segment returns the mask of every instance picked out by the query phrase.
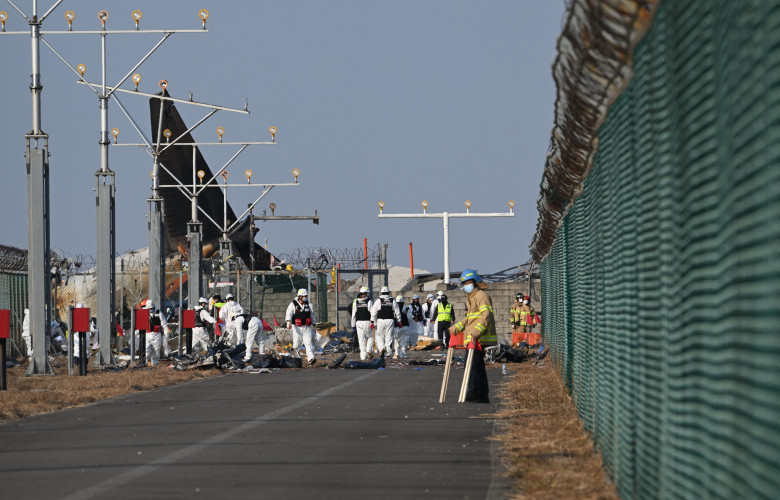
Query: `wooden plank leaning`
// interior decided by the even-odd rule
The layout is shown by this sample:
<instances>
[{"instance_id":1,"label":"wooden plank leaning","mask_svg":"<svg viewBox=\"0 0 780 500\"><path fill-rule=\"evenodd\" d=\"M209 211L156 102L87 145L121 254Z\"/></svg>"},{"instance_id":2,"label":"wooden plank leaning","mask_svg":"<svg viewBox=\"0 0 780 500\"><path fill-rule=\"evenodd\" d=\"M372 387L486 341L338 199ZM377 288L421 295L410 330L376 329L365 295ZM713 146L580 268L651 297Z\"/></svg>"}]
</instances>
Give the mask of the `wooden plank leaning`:
<instances>
[{"instance_id":1,"label":"wooden plank leaning","mask_svg":"<svg viewBox=\"0 0 780 500\"><path fill-rule=\"evenodd\" d=\"M458 401L459 404L465 402L466 393L474 355L474 349L470 348L468 351L468 355L466 363L464 372L464 376Z\"/></svg>"},{"instance_id":2,"label":"wooden plank leaning","mask_svg":"<svg viewBox=\"0 0 780 500\"><path fill-rule=\"evenodd\" d=\"M454 350L452 347L449 347L447 353L445 366L443 380L440 395L439 403L443 403L445 400L448 383L453 356Z\"/></svg>"}]
</instances>

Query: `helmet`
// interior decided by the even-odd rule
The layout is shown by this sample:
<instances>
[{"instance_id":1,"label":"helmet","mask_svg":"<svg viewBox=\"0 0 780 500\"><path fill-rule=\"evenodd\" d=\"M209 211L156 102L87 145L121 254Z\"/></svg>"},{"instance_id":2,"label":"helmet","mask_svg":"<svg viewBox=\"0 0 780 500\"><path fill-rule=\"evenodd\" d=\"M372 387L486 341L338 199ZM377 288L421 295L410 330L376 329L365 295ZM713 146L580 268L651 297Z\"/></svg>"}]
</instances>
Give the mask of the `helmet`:
<instances>
[{"instance_id":1,"label":"helmet","mask_svg":"<svg viewBox=\"0 0 780 500\"><path fill-rule=\"evenodd\" d=\"M234 299L234 295L232 293L228 293L226 296L226 300L229 300Z\"/></svg>"},{"instance_id":2,"label":"helmet","mask_svg":"<svg viewBox=\"0 0 780 500\"><path fill-rule=\"evenodd\" d=\"M404 298L401 294L397 295L395 300L400 303L404 303Z\"/></svg>"},{"instance_id":3,"label":"helmet","mask_svg":"<svg viewBox=\"0 0 780 500\"><path fill-rule=\"evenodd\" d=\"M529 300L530 302L530 296L526 295L524 298L524 300Z\"/></svg>"},{"instance_id":4,"label":"helmet","mask_svg":"<svg viewBox=\"0 0 780 500\"><path fill-rule=\"evenodd\" d=\"M83 308L85 307L83 303L77 303L75 306L75 308ZM28 312L27 308L26 310L25 308L25 312Z\"/></svg>"},{"instance_id":5,"label":"helmet","mask_svg":"<svg viewBox=\"0 0 780 500\"><path fill-rule=\"evenodd\" d=\"M434 295L429 293L428 295L427 293L426 300L432 300L434 299Z\"/></svg>"},{"instance_id":6,"label":"helmet","mask_svg":"<svg viewBox=\"0 0 780 500\"><path fill-rule=\"evenodd\" d=\"M441 290L439 290L436 295L438 297L440 297L444 295L444 292Z\"/></svg>"},{"instance_id":7,"label":"helmet","mask_svg":"<svg viewBox=\"0 0 780 500\"><path fill-rule=\"evenodd\" d=\"M358 295L359 294L368 294L369 292L369 288L366 286L361 286L359 289Z\"/></svg>"},{"instance_id":8,"label":"helmet","mask_svg":"<svg viewBox=\"0 0 780 500\"><path fill-rule=\"evenodd\" d=\"M412 298L414 300L419 300L420 296L418 294L414 294Z\"/></svg>"},{"instance_id":9,"label":"helmet","mask_svg":"<svg viewBox=\"0 0 780 500\"><path fill-rule=\"evenodd\" d=\"M472 269L467 269L462 272L460 278L460 282L462 283L469 280L473 280L478 283L482 281L482 279L476 271Z\"/></svg>"},{"instance_id":10,"label":"helmet","mask_svg":"<svg viewBox=\"0 0 780 500\"><path fill-rule=\"evenodd\" d=\"M523 299L523 294L521 292L517 292L515 296L516 299L521 300Z\"/></svg>"},{"instance_id":11,"label":"helmet","mask_svg":"<svg viewBox=\"0 0 780 500\"><path fill-rule=\"evenodd\" d=\"M381 288L380 295L388 295L390 294L390 290L388 286L384 286Z\"/></svg>"},{"instance_id":12,"label":"helmet","mask_svg":"<svg viewBox=\"0 0 780 500\"><path fill-rule=\"evenodd\" d=\"M204 297L200 297L198 301L200 303L208 303L208 300Z\"/></svg>"},{"instance_id":13,"label":"helmet","mask_svg":"<svg viewBox=\"0 0 780 500\"><path fill-rule=\"evenodd\" d=\"M154 301L151 299L147 299L145 306L146 309L153 309L154 307Z\"/></svg>"},{"instance_id":14,"label":"helmet","mask_svg":"<svg viewBox=\"0 0 780 500\"><path fill-rule=\"evenodd\" d=\"M447 296L446 295L442 293L439 297L440 300L446 300L447 298Z\"/></svg>"},{"instance_id":15,"label":"helmet","mask_svg":"<svg viewBox=\"0 0 780 500\"><path fill-rule=\"evenodd\" d=\"M302 297L307 297L308 295L308 293L306 289L299 289L297 293L298 298L299 297L304 296Z\"/></svg>"}]
</instances>

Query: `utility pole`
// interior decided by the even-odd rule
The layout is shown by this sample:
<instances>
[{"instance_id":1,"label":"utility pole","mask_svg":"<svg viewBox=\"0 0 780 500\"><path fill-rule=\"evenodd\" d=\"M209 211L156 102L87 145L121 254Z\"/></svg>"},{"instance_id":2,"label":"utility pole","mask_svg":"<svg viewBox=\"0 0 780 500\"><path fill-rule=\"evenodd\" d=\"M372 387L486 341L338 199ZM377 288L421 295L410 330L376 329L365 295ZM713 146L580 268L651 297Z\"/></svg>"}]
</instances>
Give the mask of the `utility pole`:
<instances>
[{"instance_id":1,"label":"utility pole","mask_svg":"<svg viewBox=\"0 0 780 500\"><path fill-rule=\"evenodd\" d=\"M427 213L428 202L424 199L421 204L423 208L423 214L384 214L385 203L381 200L378 204L380 211L379 218L438 218L442 219L443 225L444 251L444 281L445 285L449 283L450 279L449 260L449 218L496 217L514 217L513 209L515 204L511 199L508 204L510 208L509 213L470 213L471 201L465 201L466 213L451 213L447 212L437 213Z\"/></svg>"}]
</instances>

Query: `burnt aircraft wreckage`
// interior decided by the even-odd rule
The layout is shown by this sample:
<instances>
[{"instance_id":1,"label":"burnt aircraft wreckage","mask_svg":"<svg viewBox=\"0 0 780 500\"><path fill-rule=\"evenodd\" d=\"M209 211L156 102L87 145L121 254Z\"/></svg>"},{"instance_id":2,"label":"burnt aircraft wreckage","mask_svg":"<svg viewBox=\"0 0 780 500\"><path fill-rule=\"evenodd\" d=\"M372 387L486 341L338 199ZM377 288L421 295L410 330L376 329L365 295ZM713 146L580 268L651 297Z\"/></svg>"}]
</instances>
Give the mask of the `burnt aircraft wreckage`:
<instances>
[{"instance_id":1,"label":"burnt aircraft wreckage","mask_svg":"<svg viewBox=\"0 0 780 500\"><path fill-rule=\"evenodd\" d=\"M229 203L225 203L223 191L219 189L205 189L198 196L198 207L207 217L199 217L202 221L202 257L209 260L218 253L223 230L212 221L226 220L230 226L238 219ZM164 201L164 224L167 248L172 250L176 249L185 256L188 248L187 225L191 218L191 202L189 194L173 187L160 187L159 192ZM170 147L160 153L160 163L166 167L159 170L160 186L169 186L177 184L178 180L193 178L193 165L196 171L203 171L207 180L212 178L213 173L197 146L193 147ZM250 236L251 219L249 215L226 234L233 245L233 255L242 260L248 268L252 260L250 252L254 252L254 262L253 266L255 270L270 270L273 264L280 261L260 245L253 244L257 228L253 228ZM169 130L172 137L181 137L179 142L195 144L194 140L173 101L150 98L152 138L158 137L158 127ZM168 91L164 90L159 95L169 97ZM163 109L160 121L160 107L162 103Z\"/></svg>"}]
</instances>

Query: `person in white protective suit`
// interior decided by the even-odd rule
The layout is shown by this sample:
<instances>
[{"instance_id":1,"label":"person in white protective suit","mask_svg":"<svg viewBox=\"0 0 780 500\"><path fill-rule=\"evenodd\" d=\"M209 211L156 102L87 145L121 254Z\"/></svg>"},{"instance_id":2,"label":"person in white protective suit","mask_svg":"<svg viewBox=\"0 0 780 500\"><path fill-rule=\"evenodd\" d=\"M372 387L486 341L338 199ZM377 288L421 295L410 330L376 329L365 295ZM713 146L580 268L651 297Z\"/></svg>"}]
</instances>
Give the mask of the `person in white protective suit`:
<instances>
[{"instance_id":1,"label":"person in white protective suit","mask_svg":"<svg viewBox=\"0 0 780 500\"><path fill-rule=\"evenodd\" d=\"M51 323L51 341L53 346L56 353L60 353L66 350L65 336L58 321L54 320Z\"/></svg>"},{"instance_id":2,"label":"person in white protective suit","mask_svg":"<svg viewBox=\"0 0 780 500\"><path fill-rule=\"evenodd\" d=\"M374 346L374 334L371 321L371 314L372 302L368 297L369 290L367 286L361 286L358 293L358 296L353 303L351 323L352 327L356 329L359 348L360 350L360 359L365 360L370 356Z\"/></svg>"},{"instance_id":3,"label":"person in white protective suit","mask_svg":"<svg viewBox=\"0 0 780 500\"><path fill-rule=\"evenodd\" d=\"M192 353L197 353L207 349L209 342L209 334L207 328L206 328L208 324L214 325L216 323L216 319L210 315L206 308L208 300L202 296L199 300L199 305L194 308L195 314L195 326L192 330Z\"/></svg>"},{"instance_id":4,"label":"person in white protective suit","mask_svg":"<svg viewBox=\"0 0 780 500\"><path fill-rule=\"evenodd\" d=\"M430 321L431 327L430 336L438 340L442 340L439 335L438 312L438 307L444 292L440 290L437 291L435 300L431 303L430 310Z\"/></svg>"},{"instance_id":5,"label":"person in white protective suit","mask_svg":"<svg viewBox=\"0 0 780 500\"><path fill-rule=\"evenodd\" d=\"M392 359L404 358L408 357L406 353L409 337L409 331L412 326L412 320L411 307L404 304L404 297L399 294L395 300L399 308L401 320L400 325L395 328L394 333L394 341L395 353Z\"/></svg>"},{"instance_id":6,"label":"person in white protective suit","mask_svg":"<svg viewBox=\"0 0 780 500\"><path fill-rule=\"evenodd\" d=\"M30 329L29 309L24 309L24 316L22 326L22 337L26 345L27 357L32 358L33 353L31 336Z\"/></svg>"},{"instance_id":7,"label":"person in white protective suit","mask_svg":"<svg viewBox=\"0 0 780 500\"><path fill-rule=\"evenodd\" d=\"M242 320L241 328L246 330L245 339L246 350L244 357L244 362L249 363L251 359L253 346L257 344L258 352L261 355L265 353L265 335L262 322L261 322L260 318L245 313L240 316Z\"/></svg>"},{"instance_id":8,"label":"person in white protective suit","mask_svg":"<svg viewBox=\"0 0 780 500\"><path fill-rule=\"evenodd\" d=\"M435 309L433 308L434 294L428 294L426 299L426 303L422 305L423 310L424 324L424 330L423 334L427 337L434 337L434 328L435 316L433 312Z\"/></svg>"},{"instance_id":9,"label":"person in white protective suit","mask_svg":"<svg viewBox=\"0 0 780 500\"><path fill-rule=\"evenodd\" d=\"M371 319L376 328L376 340L377 348L380 352L384 351L385 356L391 356L393 352L392 344L393 340L393 333L395 326L401 324L401 318L400 311L387 286L381 288L379 300L374 303L371 310Z\"/></svg>"},{"instance_id":10,"label":"person in white protective suit","mask_svg":"<svg viewBox=\"0 0 780 500\"><path fill-rule=\"evenodd\" d=\"M232 293L226 295L226 302L219 312L219 316L225 323L225 331L222 335L227 345L234 346L244 342L243 319L238 316L244 313L243 307L237 302Z\"/></svg>"},{"instance_id":11,"label":"person in white protective suit","mask_svg":"<svg viewBox=\"0 0 780 500\"><path fill-rule=\"evenodd\" d=\"M154 366L158 364L161 357L170 357L170 349L168 345L169 329L165 315L161 313L159 309L156 309L152 299L148 299L144 307L149 310L149 322L150 330L146 334L146 354L147 362L150 362Z\"/></svg>"},{"instance_id":12,"label":"person in white protective suit","mask_svg":"<svg viewBox=\"0 0 780 500\"><path fill-rule=\"evenodd\" d=\"M314 345L316 336L316 332L314 328L316 321L313 309L308 302L308 293L306 289L299 289L296 299L291 302L286 311L285 318L287 328L292 330L293 344L293 349L299 349L302 343L305 346L307 358L309 365L313 365L316 361L314 353L315 349Z\"/></svg>"},{"instance_id":13,"label":"person in white protective suit","mask_svg":"<svg viewBox=\"0 0 780 500\"><path fill-rule=\"evenodd\" d=\"M419 336L423 334L426 321L424 318L423 307L420 303L420 298L418 294L414 294L412 298L412 302L410 306L411 320L409 328L409 335L408 342L411 347L417 346Z\"/></svg>"},{"instance_id":14,"label":"person in white protective suit","mask_svg":"<svg viewBox=\"0 0 780 500\"><path fill-rule=\"evenodd\" d=\"M88 360L91 356L91 351L90 346L92 337L96 330L95 322L90 317L90 330L85 333L86 353L86 357ZM80 348L80 334L76 332L70 332L73 336L73 343L74 353L73 351L74 366L79 366L80 362L79 360ZM85 307L83 303L77 303L74 308L83 308Z\"/></svg>"}]
</instances>

